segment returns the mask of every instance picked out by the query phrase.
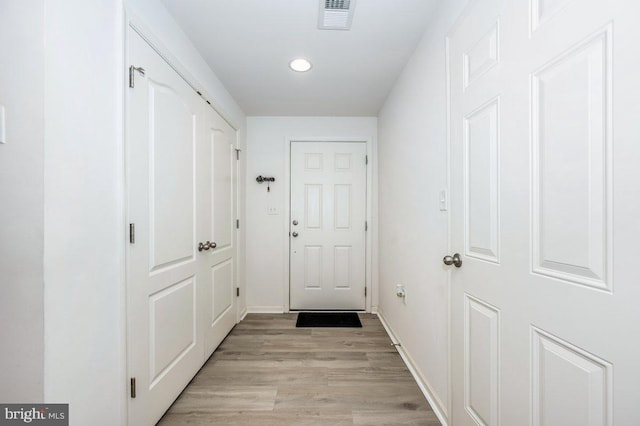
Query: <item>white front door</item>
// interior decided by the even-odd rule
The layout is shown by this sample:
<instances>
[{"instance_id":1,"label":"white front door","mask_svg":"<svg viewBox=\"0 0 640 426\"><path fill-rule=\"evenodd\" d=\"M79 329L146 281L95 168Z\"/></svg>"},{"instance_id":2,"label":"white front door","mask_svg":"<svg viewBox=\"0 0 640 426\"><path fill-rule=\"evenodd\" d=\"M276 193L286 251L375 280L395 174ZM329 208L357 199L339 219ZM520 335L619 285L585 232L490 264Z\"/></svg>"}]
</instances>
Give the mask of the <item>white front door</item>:
<instances>
[{"instance_id":1,"label":"white front door","mask_svg":"<svg viewBox=\"0 0 640 426\"><path fill-rule=\"evenodd\" d=\"M235 132L224 119L210 107L205 107L204 126L205 135L202 155L198 157L202 171L202 210L206 219L202 221L202 232L198 234L205 236L211 247L207 250L203 250L201 275L206 284L203 296L203 305L206 358L212 353L236 323L236 317L235 263L235 235L234 231L235 219L235 170L236 159L234 146Z\"/></svg>"},{"instance_id":2,"label":"white front door","mask_svg":"<svg viewBox=\"0 0 640 426\"><path fill-rule=\"evenodd\" d=\"M640 342L639 276L635 268L634 248L640 236L640 159L637 97L640 91L636 72L640 64L637 44L640 39L637 4L623 0L542 1L482 0L473 1L449 37L452 211L451 216L452 253L460 253L461 268L451 267L453 425L536 425L559 426L640 425L637 401L640 391Z\"/></svg>"},{"instance_id":3,"label":"white front door","mask_svg":"<svg viewBox=\"0 0 640 426\"><path fill-rule=\"evenodd\" d=\"M297 310L364 310L366 281L365 271L366 211L366 144L355 142L291 142L291 153L290 276L290 309Z\"/></svg>"}]
</instances>

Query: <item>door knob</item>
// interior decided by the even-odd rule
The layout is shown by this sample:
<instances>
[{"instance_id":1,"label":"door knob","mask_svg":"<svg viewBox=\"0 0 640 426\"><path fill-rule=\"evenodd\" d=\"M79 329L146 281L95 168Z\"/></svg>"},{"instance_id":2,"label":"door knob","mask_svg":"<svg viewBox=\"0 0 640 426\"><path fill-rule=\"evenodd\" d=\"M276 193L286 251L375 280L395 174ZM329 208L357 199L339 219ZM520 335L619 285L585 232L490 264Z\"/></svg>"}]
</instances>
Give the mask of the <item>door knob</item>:
<instances>
[{"instance_id":1,"label":"door knob","mask_svg":"<svg viewBox=\"0 0 640 426\"><path fill-rule=\"evenodd\" d=\"M297 220L293 220L292 224L295 226L297 226L299 222Z\"/></svg>"},{"instance_id":2,"label":"door knob","mask_svg":"<svg viewBox=\"0 0 640 426\"><path fill-rule=\"evenodd\" d=\"M456 253L452 256L446 255L443 259L443 263L448 266L453 265L458 268L460 268L462 264L462 260L460 254Z\"/></svg>"},{"instance_id":3,"label":"door knob","mask_svg":"<svg viewBox=\"0 0 640 426\"><path fill-rule=\"evenodd\" d=\"M298 232L293 232L291 235L294 237L298 237L299 233L298 235Z\"/></svg>"},{"instance_id":4,"label":"door knob","mask_svg":"<svg viewBox=\"0 0 640 426\"><path fill-rule=\"evenodd\" d=\"M198 246L198 251L200 251L200 252L204 250L215 249L217 246L218 245L214 242L207 241L204 243L200 242Z\"/></svg>"}]
</instances>

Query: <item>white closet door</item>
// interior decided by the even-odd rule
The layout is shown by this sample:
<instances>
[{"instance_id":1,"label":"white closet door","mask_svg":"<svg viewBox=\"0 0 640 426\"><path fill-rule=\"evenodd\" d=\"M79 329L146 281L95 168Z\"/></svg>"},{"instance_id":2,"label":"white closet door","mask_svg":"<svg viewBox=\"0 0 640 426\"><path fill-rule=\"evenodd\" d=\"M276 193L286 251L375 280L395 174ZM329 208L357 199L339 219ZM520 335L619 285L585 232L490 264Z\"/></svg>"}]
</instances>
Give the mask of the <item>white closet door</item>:
<instances>
[{"instance_id":1,"label":"white closet door","mask_svg":"<svg viewBox=\"0 0 640 426\"><path fill-rule=\"evenodd\" d=\"M135 72L135 87L127 91L129 98L128 135L128 218L135 226L135 242L128 245L127 308L128 316L129 372L136 381L136 397L130 399L129 422L133 425L151 425L157 421L199 369L204 359L204 351L198 304L202 289L199 272L198 223L202 220L197 185L204 170L196 167L196 160L203 150L203 102L189 85L134 31L129 31L130 59L134 65L144 68L145 75Z\"/></svg>"},{"instance_id":2,"label":"white closet door","mask_svg":"<svg viewBox=\"0 0 640 426\"><path fill-rule=\"evenodd\" d=\"M235 132L224 119L211 108L207 106L204 112L204 141L202 154L197 157L203 171L199 176L203 178L200 189L203 216L201 236L211 243L209 249L202 251L201 258L202 262L201 275L205 284L202 299L206 357L210 355L221 342L235 324L237 316L236 310L235 257L236 248L234 227L236 215L235 210L235 175L236 159L234 146Z\"/></svg>"}]
</instances>

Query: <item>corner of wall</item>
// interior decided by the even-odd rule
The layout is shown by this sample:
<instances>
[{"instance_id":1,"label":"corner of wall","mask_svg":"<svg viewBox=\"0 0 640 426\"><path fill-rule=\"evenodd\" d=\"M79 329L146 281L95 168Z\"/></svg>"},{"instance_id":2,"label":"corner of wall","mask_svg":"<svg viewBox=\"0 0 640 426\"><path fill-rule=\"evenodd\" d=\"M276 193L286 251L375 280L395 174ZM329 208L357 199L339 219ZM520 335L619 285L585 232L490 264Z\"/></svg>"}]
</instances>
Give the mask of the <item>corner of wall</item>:
<instances>
[{"instance_id":1,"label":"corner of wall","mask_svg":"<svg viewBox=\"0 0 640 426\"><path fill-rule=\"evenodd\" d=\"M0 283L2 294L0 298L0 337L3 347L0 353L0 399L3 403L42 402L44 393L44 276L43 263L44 241L44 78L44 0L2 1L0 16L0 39L3 55L0 61L0 107L2 107L6 137L0 145Z\"/></svg>"},{"instance_id":2,"label":"corner of wall","mask_svg":"<svg viewBox=\"0 0 640 426\"><path fill-rule=\"evenodd\" d=\"M47 3L44 21L46 46L45 53L44 235L45 329L44 401L70 403L74 424L89 423L100 425L122 424L125 420L124 366L123 283L124 270L123 192L123 66L123 5L117 0L90 3L80 0ZM80 371L77 366L92 366Z\"/></svg>"}]
</instances>

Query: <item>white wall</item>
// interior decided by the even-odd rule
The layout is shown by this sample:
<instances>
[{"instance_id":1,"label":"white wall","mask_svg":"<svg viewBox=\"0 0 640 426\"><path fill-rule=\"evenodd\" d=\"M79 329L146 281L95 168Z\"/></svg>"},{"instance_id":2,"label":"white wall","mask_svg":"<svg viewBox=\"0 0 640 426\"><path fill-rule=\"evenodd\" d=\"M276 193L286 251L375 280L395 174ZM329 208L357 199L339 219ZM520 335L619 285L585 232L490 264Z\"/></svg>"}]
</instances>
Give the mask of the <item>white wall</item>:
<instances>
[{"instance_id":1,"label":"white wall","mask_svg":"<svg viewBox=\"0 0 640 426\"><path fill-rule=\"evenodd\" d=\"M43 101L44 89L44 39L43 34L44 0L4 1L0 2L0 43L3 53L0 57L0 106L5 106L7 125L7 144L0 144L0 343L0 402L38 402L43 400L43 368L44 346L43 305L43 185L44 113Z\"/></svg>"},{"instance_id":2,"label":"white wall","mask_svg":"<svg viewBox=\"0 0 640 426\"><path fill-rule=\"evenodd\" d=\"M247 117L247 199L246 232L248 236L246 252L247 261L246 266L247 304L250 311L259 312L282 312L285 306L284 288L287 278L285 268L284 245L288 235L288 225L285 221L285 204L283 182L285 167L285 138L292 137L320 138L359 137L370 138L375 143L377 136L377 119L371 117ZM266 185L256 183L255 178L259 175L274 176L277 181L271 185L271 192L267 192ZM279 215L267 215L268 206L277 206ZM373 299L373 305L377 306L377 300Z\"/></svg>"},{"instance_id":3,"label":"white wall","mask_svg":"<svg viewBox=\"0 0 640 426\"><path fill-rule=\"evenodd\" d=\"M452 0L443 3L379 113L379 236L380 276L380 312L401 343L404 351L410 356L444 416L448 415L449 386L448 381L448 297L447 276L441 260L447 252L447 212L439 211L439 191L447 186L446 148L446 71L445 36L468 0ZM395 294L396 283L407 287L406 306Z\"/></svg>"},{"instance_id":4,"label":"white wall","mask_svg":"<svg viewBox=\"0 0 640 426\"><path fill-rule=\"evenodd\" d=\"M102 425L120 424L124 410L122 273L123 269L122 249L124 242L122 211L122 43L122 8L119 1L45 0L45 188L44 257L45 281L45 402L69 402L71 425L91 424Z\"/></svg>"},{"instance_id":5,"label":"white wall","mask_svg":"<svg viewBox=\"0 0 640 426\"><path fill-rule=\"evenodd\" d=\"M71 425L116 425L125 423L127 394L125 364L124 247L125 243L123 161L123 135L125 75L124 50L125 18L123 0L102 0L88 2L84 0L45 0L44 37L46 41L45 62L44 223L45 337L44 398L47 402L70 402ZM135 0L129 5L166 46L197 79L210 99L215 101L241 130L241 142L244 132L244 114L215 77L158 0Z\"/></svg>"}]
</instances>

